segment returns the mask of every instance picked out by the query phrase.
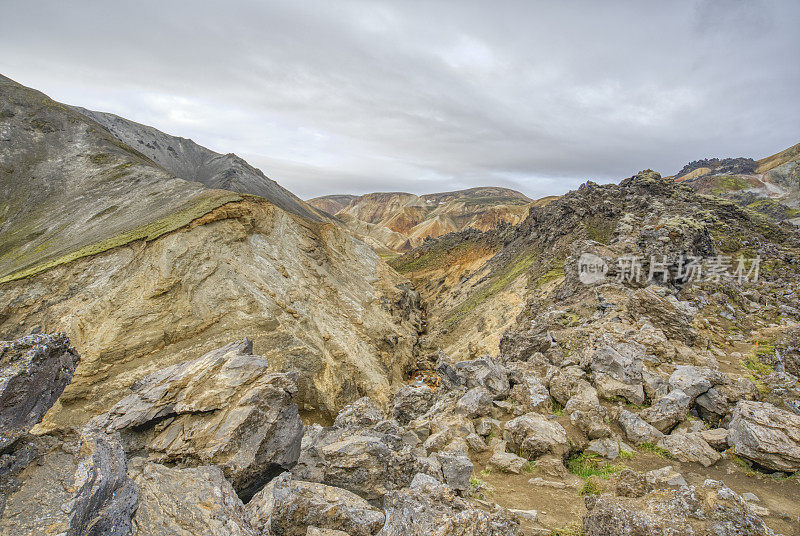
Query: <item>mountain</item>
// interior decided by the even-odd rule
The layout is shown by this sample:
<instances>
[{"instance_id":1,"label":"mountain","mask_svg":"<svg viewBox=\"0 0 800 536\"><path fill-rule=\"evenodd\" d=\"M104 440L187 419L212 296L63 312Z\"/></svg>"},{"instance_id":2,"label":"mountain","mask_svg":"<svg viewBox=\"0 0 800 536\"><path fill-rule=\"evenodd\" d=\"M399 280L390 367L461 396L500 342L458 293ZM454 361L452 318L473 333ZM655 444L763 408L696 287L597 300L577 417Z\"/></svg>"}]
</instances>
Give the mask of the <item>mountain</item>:
<instances>
[{"instance_id":1,"label":"mountain","mask_svg":"<svg viewBox=\"0 0 800 536\"><path fill-rule=\"evenodd\" d=\"M233 154L222 155L199 145L189 139L168 135L152 127L139 124L112 114L93 111L78 107L73 108L102 126L121 142L143 154L173 175L191 181L197 181L210 188L260 196L287 212L315 220L322 220L323 216L287 190L239 157Z\"/></svg>"},{"instance_id":2,"label":"mountain","mask_svg":"<svg viewBox=\"0 0 800 536\"><path fill-rule=\"evenodd\" d=\"M778 220L788 220L800 226L800 143L774 155L766 157L757 161L746 157L720 159L716 158L694 161L683 167L674 178L677 182L686 184L705 194L721 196Z\"/></svg>"},{"instance_id":3,"label":"mountain","mask_svg":"<svg viewBox=\"0 0 800 536\"><path fill-rule=\"evenodd\" d=\"M469 228L488 230L503 224L520 222L525 216L532 200L519 192L510 189L495 187L479 187L465 190L441 193L427 194L420 196L404 192L370 193L358 197L344 196L326 196L309 200L309 204L333 214L348 225L352 231L383 253L406 251L421 244L426 239Z\"/></svg>"},{"instance_id":4,"label":"mountain","mask_svg":"<svg viewBox=\"0 0 800 536\"><path fill-rule=\"evenodd\" d=\"M73 379L42 425L51 429L78 425L110 407L146 374L211 350L247 335L269 362L271 370L299 373L297 400L302 410L326 420L340 407L366 393L385 399L415 359L421 314L413 290L364 243L353 238L339 224L312 209L235 157L221 157L199 146L120 119L113 119L116 135L86 115L4 77L0 81L0 271L0 339L8 340L39 331L64 331L83 357ZM267 197L209 188L199 182L179 179L159 161L190 178L261 193ZM223 184L217 171L221 162L231 163L232 182ZM133 133L150 156L120 141Z\"/></svg>"}]
</instances>

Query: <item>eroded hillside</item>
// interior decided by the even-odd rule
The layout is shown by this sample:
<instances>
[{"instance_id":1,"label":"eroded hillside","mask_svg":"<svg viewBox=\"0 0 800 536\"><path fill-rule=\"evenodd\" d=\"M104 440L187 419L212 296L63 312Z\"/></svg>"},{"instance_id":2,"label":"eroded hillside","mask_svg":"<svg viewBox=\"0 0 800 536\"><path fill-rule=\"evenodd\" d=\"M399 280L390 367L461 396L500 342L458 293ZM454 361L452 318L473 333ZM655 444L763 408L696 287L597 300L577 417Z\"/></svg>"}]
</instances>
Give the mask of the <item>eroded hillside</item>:
<instances>
[{"instance_id":1,"label":"eroded hillside","mask_svg":"<svg viewBox=\"0 0 800 536\"><path fill-rule=\"evenodd\" d=\"M354 233L365 240L381 253L392 253L403 252L420 245L427 238L432 238L470 228L485 231L507 223L516 224L523 220L532 201L521 193L506 188L490 187L482 187L459 191L420 195L399 192L367 194L349 199L344 196L325 196L309 200L309 204L322 210L326 210L345 222Z\"/></svg>"}]
</instances>

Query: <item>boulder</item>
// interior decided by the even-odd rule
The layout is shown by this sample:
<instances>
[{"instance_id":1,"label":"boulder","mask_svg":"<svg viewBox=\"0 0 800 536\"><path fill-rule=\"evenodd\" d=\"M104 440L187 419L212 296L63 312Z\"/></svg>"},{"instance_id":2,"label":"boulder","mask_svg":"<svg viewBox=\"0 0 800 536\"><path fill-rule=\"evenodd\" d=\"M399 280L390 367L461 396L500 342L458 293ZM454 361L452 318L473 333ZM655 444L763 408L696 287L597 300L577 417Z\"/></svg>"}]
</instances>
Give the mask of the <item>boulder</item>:
<instances>
[{"instance_id":1,"label":"boulder","mask_svg":"<svg viewBox=\"0 0 800 536\"><path fill-rule=\"evenodd\" d=\"M721 458L720 454L715 450L705 441L700 433L689 433L685 434L673 434L664 436L659 440L658 445L668 451L675 458L683 462L694 462L702 464L704 467L708 467L719 461Z\"/></svg>"},{"instance_id":2,"label":"boulder","mask_svg":"<svg viewBox=\"0 0 800 536\"><path fill-rule=\"evenodd\" d=\"M63 442L57 441L45 452L40 452L38 457L19 476L19 483L7 497L0 521L0 534L11 536L28 536L34 534L64 534L68 536L126 536L131 534L131 519L137 507L137 488L128 475L126 458L118 433L109 434L90 423L74 438L66 437Z\"/></svg>"},{"instance_id":3,"label":"boulder","mask_svg":"<svg viewBox=\"0 0 800 536\"><path fill-rule=\"evenodd\" d=\"M714 385L720 382L719 373L708 368L686 365L678 365L668 380L670 390L679 390L683 392L693 401L699 396L705 393Z\"/></svg>"},{"instance_id":4,"label":"boulder","mask_svg":"<svg viewBox=\"0 0 800 536\"><path fill-rule=\"evenodd\" d=\"M663 433L667 433L677 424L685 419L691 404L691 398L680 390L676 389L671 391L663 397L657 400L649 407L640 412L640 417L644 420Z\"/></svg>"},{"instance_id":5,"label":"boulder","mask_svg":"<svg viewBox=\"0 0 800 536\"><path fill-rule=\"evenodd\" d=\"M519 523L509 514L501 510L495 513L488 513L475 507L467 501L457 496L451 488L426 475L418 474L414 478L409 488L390 492L384 498L384 509L386 516L386 524L377 535L382 536L425 536L434 534L439 536L520 536Z\"/></svg>"},{"instance_id":6,"label":"boulder","mask_svg":"<svg viewBox=\"0 0 800 536\"><path fill-rule=\"evenodd\" d=\"M609 336L603 336L604 344L595 349L591 355L590 365L594 375L594 383L599 395L606 398L617 396L623 397L631 403L640 405L644 403L643 368L644 348L639 345L615 342Z\"/></svg>"},{"instance_id":7,"label":"boulder","mask_svg":"<svg viewBox=\"0 0 800 536\"><path fill-rule=\"evenodd\" d=\"M702 487L684 486L676 490L655 491L637 498L612 497L607 495L586 497L587 512L583 520L583 526L586 536L605 536L614 535L637 536L686 536L702 534L718 536L773 536L773 532L760 517L757 510L720 482L707 480Z\"/></svg>"},{"instance_id":8,"label":"boulder","mask_svg":"<svg viewBox=\"0 0 800 536\"><path fill-rule=\"evenodd\" d=\"M215 465L221 468L241 498L247 500L273 477L296 464L300 451L303 427L293 395L297 390L297 374L269 373L267 359L252 354L252 343L245 339L210 352L198 359L177 364L150 375L135 383L131 393L98 420L107 430L122 430L134 448L145 448L155 462L197 465Z\"/></svg>"},{"instance_id":9,"label":"boulder","mask_svg":"<svg viewBox=\"0 0 800 536\"><path fill-rule=\"evenodd\" d=\"M300 458L292 473L298 480L322 483L351 491L368 500L378 499L389 491L408 486L413 475L421 470L420 464L408 446L404 445L400 437L370 429L366 429L355 432L349 429L323 428L311 428L303 441Z\"/></svg>"},{"instance_id":10,"label":"boulder","mask_svg":"<svg viewBox=\"0 0 800 536\"><path fill-rule=\"evenodd\" d=\"M394 398L393 415L398 422L403 425L407 424L412 420L423 415L430 409L434 402L435 396L431 388L425 385L417 386L405 385L399 389Z\"/></svg>"},{"instance_id":11,"label":"boulder","mask_svg":"<svg viewBox=\"0 0 800 536\"><path fill-rule=\"evenodd\" d=\"M168 467L155 463L138 460L138 465L132 464L130 473L139 490L139 503L133 521L134 533L140 535L177 535L212 534L216 536L261 536L260 532L250 526L242 502L217 466L205 466L189 468Z\"/></svg>"},{"instance_id":12,"label":"boulder","mask_svg":"<svg viewBox=\"0 0 800 536\"><path fill-rule=\"evenodd\" d=\"M651 470L644 475L649 484L664 484L669 486L678 487L687 485L685 478L678 472L674 470L672 466L666 466L659 469Z\"/></svg>"},{"instance_id":13,"label":"boulder","mask_svg":"<svg viewBox=\"0 0 800 536\"><path fill-rule=\"evenodd\" d=\"M563 458L568 453L569 449L566 430L560 424L537 413L529 413L506 422L504 429L504 437L510 447L524 457L531 460L546 454L550 454Z\"/></svg>"},{"instance_id":14,"label":"boulder","mask_svg":"<svg viewBox=\"0 0 800 536\"><path fill-rule=\"evenodd\" d=\"M333 425L338 428L350 428L359 429L376 425L386 418L382 410L368 397L362 397L347 405L339 411Z\"/></svg>"},{"instance_id":15,"label":"boulder","mask_svg":"<svg viewBox=\"0 0 800 536\"><path fill-rule=\"evenodd\" d=\"M484 387L478 386L467 391L458 401L456 407L456 411L471 418L486 416L491 411L493 397L490 391Z\"/></svg>"},{"instance_id":16,"label":"boulder","mask_svg":"<svg viewBox=\"0 0 800 536\"><path fill-rule=\"evenodd\" d=\"M465 491L470 489L470 480L473 470L473 464L467 456L462 454L447 452L440 452L435 455L441 467L443 477L446 484L457 491Z\"/></svg>"},{"instance_id":17,"label":"boulder","mask_svg":"<svg viewBox=\"0 0 800 536\"><path fill-rule=\"evenodd\" d=\"M619 439L605 438L603 439L596 439L590 442L584 452L591 454L595 454L604 458L612 460L618 458L622 452L631 455L635 453L634 449Z\"/></svg>"},{"instance_id":18,"label":"boulder","mask_svg":"<svg viewBox=\"0 0 800 536\"><path fill-rule=\"evenodd\" d=\"M692 323L694 316L694 312L688 304L679 301L664 288L656 285L651 285L633 293L628 304L629 311L637 317L645 317L651 322L653 326L662 330L669 338L677 340L692 347L697 339L697 331L693 328Z\"/></svg>"},{"instance_id":19,"label":"boulder","mask_svg":"<svg viewBox=\"0 0 800 536\"><path fill-rule=\"evenodd\" d=\"M526 459L511 453L504 452L495 452L491 457L488 463L489 466L504 472L517 474L521 473L523 468L528 461Z\"/></svg>"},{"instance_id":20,"label":"boulder","mask_svg":"<svg viewBox=\"0 0 800 536\"><path fill-rule=\"evenodd\" d=\"M788 472L800 471L800 416L778 408L766 402L742 401L737 404L728 428L728 442L734 449L736 454L744 457L767 469Z\"/></svg>"},{"instance_id":21,"label":"boulder","mask_svg":"<svg viewBox=\"0 0 800 536\"><path fill-rule=\"evenodd\" d=\"M548 385L551 396L560 404L564 405L577 393L590 389L594 391L594 387L586 380L587 375L579 366L570 366L562 369L551 368L548 374Z\"/></svg>"},{"instance_id":22,"label":"boulder","mask_svg":"<svg viewBox=\"0 0 800 536\"><path fill-rule=\"evenodd\" d=\"M464 385L469 389L476 387L485 387L492 393L493 397L503 397L508 395L510 387L506 371L502 366L494 361L489 356L485 356L478 359L460 362L455 364L455 369L459 375L464 379Z\"/></svg>"},{"instance_id":23,"label":"boulder","mask_svg":"<svg viewBox=\"0 0 800 536\"><path fill-rule=\"evenodd\" d=\"M502 336L499 347L500 353L500 357L503 362L514 361L527 361L534 354L538 352L545 352L551 347L551 339L546 325L533 323L528 329L513 329L507 330Z\"/></svg>"},{"instance_id":24,"label":"boulder","mask_svg":"<svg viewBox=\"0 0 800 536\"><path fill-rule=\"evenodd\" d=\"M518 402L525 412L549 412L551 408L551 399L550 394L541 379L531 374L524 374L521 382L515 385L511 391L511 397Z\"/></svg>"},{"instance_id":25,"label":"boulder","mask_svg":"<svg viewBox=\"0 0 800 536\"><path fill-rule=\"evenodd\" d=\"M33 426L40 422L45 414L53 405L71 380L79 359L77 352L70 345L70 341L64 333L46 335L40 334L27 336L13 341L0 341L0 453L10 449L16 441L27 434Z\"/></svg>"},{"instance_id":26,"label":"boulder","mask_svg":"<svg viewBox=\"0 0 800 536\"><path fill-rule=\"evenodd\" d=\"M633 442L637 446L643 443L651 443L655 444L663 435L663 433L645 421L637 415L627 410L621 410L618 421L629 440Z\"/></svg>"},{"instance_id":27,"label":"boulder","mask_svg":"<svg viewBox=\"0 0 800 536\"><path fill-rule=\"evenodd\" d=\"M317 483L304 482L293 479L286 473L276 479L270 497L256 495L254 499L271 501L271 511L267 524L255 519L257 525L269 527L268 534L275 536L305 536L309 527L331 530L339 530L354 536L371 536L378 532L385 523L385 515L362 498L346 490ZM266 510L266 505L257 504L253 506L247 504L248 511Z\"/></svg>"}]
</instances>

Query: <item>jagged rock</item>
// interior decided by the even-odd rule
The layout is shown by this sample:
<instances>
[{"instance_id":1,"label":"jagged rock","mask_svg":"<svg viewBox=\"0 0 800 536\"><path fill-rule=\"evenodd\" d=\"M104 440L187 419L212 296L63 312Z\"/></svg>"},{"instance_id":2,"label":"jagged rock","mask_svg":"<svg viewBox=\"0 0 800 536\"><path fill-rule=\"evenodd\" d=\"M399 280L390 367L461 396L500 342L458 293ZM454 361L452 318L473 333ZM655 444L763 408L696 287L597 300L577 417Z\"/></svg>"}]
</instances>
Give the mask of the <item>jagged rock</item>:
<instances>
[{"instance_id":1,"label":"jagged rock","mask_svg":"<svg viewBox=\"0 0 800 536\"><path fill-rule=\"evenodd\" d=\"M488 463L491 466L503 472L518 474L520 474L528 460L512 453L502 452L495 452L491 457Z\"/></svg>"},{"instance_id":2,"label":"jagged rock","mask_svg":"<svg viewBox=\"0 0 800 536\"><path fill-rule=\"evenodd\" d=\"M465 439L470 451L479 453L488 450L488 447L482 437L476 433L473 433L466 436Z\"/></svg>"},{"instance_id":3,"label":"jagged rock","mask_svg":"<svg viewBox=\"0 0 800 536\"><path fill-rule=\"evenodd\" d=\"M450 452L440 452L435 455L440 464L445 483L452 488L458 491L467 491L470 487L470 480L473 469L473 465L469 458L465 455L449 453Z\"/></svg>"},{"instance_id":4,"label":"jagged rock","mask_svg":"<svg viewBox=\"0 0 800 536\"><path fill-rule=\"evenodd\" d=\"M564 407L564 413L568 414L572 423L586 433L587 437L591 440L610 437L612 432L605 422L607 414L606 410L600 404L597 391L586 382L581 382L576 386L577 392L572 396Z\"/></svg>"},{"instance_id":5,"label":"jagged rock","mask_svg":"<svg viewBox=\"0 0 800 536\"><path fill-rule=\"evenodd\" d=\"M192 468L173 468L150 462L139 460L138 466L132 463L130 473L139 490L139 502L133 521L134 533L138 535L167 536L192 536L198 534L212 534L216 536L258 536L262 534L250 526L242 502L217 466L204 466Z\"/></svg>"},{"instance_id":6,"label":"jagged rock","mask_svg":"<svg viewBox=\"0 0 800 536\"><path fill-rule=\"evenodd\" d=\"M708 534L716 536L770 536L774 534L750 505L738 495L720 483L707 480L701 488L684 486L674 491L656 491L638 498L628 498L604 496L590 496L586 498L588 512L583 521L583 528L587 536L625 535L630 536L687 536L701 534Z\"/></svg>"},{"instance_id":7,"label":"jagged rock","mask_svg":"<svg viewBox=\"0 0 800 536\"><path fill-rule=\"evenodd\" d=\"M391 492L384 497L384 508L386 515L386 524L378 534L380 536L427 536L433 534L440 536L516 536L520 535L518 522L502 511L490 514L476 508L467 501L456 496L455 492L447 486L426 475L418 475L413 478L410 488Z\"/></svg>"},{"instance_id":8,"label":"jagged rock","mask_svg":"<svg viewBox=\"0 0 800 536\"><path fill-rule=\"evenodd\" d=\"M741 400L755 400L758 396L757 388L753 382L746 378L738 378L734 379L724 378L722 382L713 386L706 392L698 397L695 401L696 406L704 418L715 419L721 419L729 415L732 411L734 406Z\"/></svg>"},{"instance_id":9,"label":"jagged rock","mask_svg":"<svg viewBox=\"0 0 800 536\"><path fill-rule=\"evenodd\" d=\"M668 393L669 389L668 381L657 374L651 372L644 368L643 371L643 385L646 396L651 400L655 400L662 397Z\"/></svg>"},{"instance_id":10,"label":"jagged rock","mask_svg":"<svg viewBox=\"0 0 800 536\"><path fill-rule=\"evenodd\" d=\"M308 427L302 442L301 454L292 474L299 480L322 483L351 491L368 500L378 499L389 491L407 486L413 475L421 470L421 465L408 446L404 444L399 436L371 428L359 429L331 427L325 429L317 425Z\"/></svg>"},{"instance_id":11,"label":"jagged rock","mask_svg":"<svg viewBox=\"0 0 800 536\"><path fill-rule=\"evenodd\" d=\"M552 421L537 413L530 413L513 419L505 423L504 436L510 447L528 459L534 459L545 454L552 454L559 457L564 457L569 450L566 431L559 423Z\"/></svg>"},{"instance_id":12,"label":"jagged rock","mask_svg":"<svg viewBox=\"0 0 800 536\"><path fill-rule=\"evenodd\" d=\"M615 493L617 496L633 498L642 497L650 491L651 487L645 475L630 469L624 469L617 475L616 480Z\"/></svg>"},{"instance_id":13,"label":"jagged rock","mask_svg":"<svg viewBox=\"0 0 800 536\"><path fill-rule=\"evenodd\" d=\"M276 536L304 536L309 527L331 530L339 530L354 536L372 536L384 525L385 515L362 498L346 490L321 484L294 480L289 473L285 473L270 482L270 489L257 493L246 507L251 525L258 529L260 534L268 534Z\"/></svg>"},{"instance_id":14,"label":"jagged rock","mask_svg":"<svg viewBox=\"0 0 800 536\"><path fill-rule=\"evenodd\" d=\"M464 385L469 389L476 387L484 387L490 391L494 397L503 397L508 395L510 387L506 371L501 365L495 362L489 356L485 356L478 359L456 363L455 368L458 374L464 378Z\"/></svg>"},{"instance_id":15,"label":"jagged rock","mask_svg":"<svg viewBox=\"0 0 800 536\"><path fill-rule=\"evenodd\" d=\"M561 369L551 368L552 373L548 373L548 385L551 396L561 405L565 405L575 394L589 389L594 390L586 379L586 373L579 366L571 366Z\"/></svg>"},{"instance_id":16,"label":"jagged rock","mask_svg":"<svg viewBox=\"0 0 800 536\"><path fill-rule=\"evenodd\" d=\"M747 458L760 465L769 469L788 472L800 471L800 416L763 402L742 401L737 404L728 428L728 443L734 447L736 454Z\"/></svg>"},{"instance_id":17,"label":"jagged rock","mask_svg":"<svg viewBox=\"0 0 800 536\"><path fill-rule=\"evenodd\" d=\"M663 397L657 400L649 407L645 409L640 413L640 417L660 431L666 433L670 430L677 424L685 419L691 404L691 398L680 390L676 389L671 391Z\"/></svg>"},{"instance_id":18,"label":"jagged rock","mask_svg":"<svg viewBox=\"0 0 800 536\"><path fill-rule=\"evenodd\" d=\"M334 426L338 428L363 428L377 425L386 418L382 410L368 397L362 397L347 405L339 411L334 422Z\"/></svg>"},{"instance_id":19,"label":"jagged rock","mask_svg":"<svg viewBox=\"0 0 800 536\"><path fill-rule=\"evenodd\" d=\"M0 341L0 453L8 449L20 438L27 434L33 426L40 422L44 415L56 401L72 378L79 356L64 333L57 333L49 335L30 335L14 341Z\"/></svg>"},{"instance_id":20,"label":"jagged rock","mask_svg":"<svg viewBox=\"0 0 800 536\"><path fill-rule=\"evenodd\" d=\"M487 436L493 433L498 434L502 431L502 424L499 420L491 418L486 417L477 419L475 426L477 433L482 436Z\"/></svg>"},{"instance_id":21,"label":"jagged rock","mask_svg":"<svg viewBox=\"0 0 800 536\"><path fill-rule=\"evenodd\" d=\"M645 421L637 415L627 410L622 410L618 419L619 423L629 440L633 442L637 446L643 443L656 443L663 435L663 433Z\"/></svg>"},{"instance_id":22,"label":"jagged rock","mask_svg":"<svg viewBox=\"0 0 800 536\"><path fill-rule=\"evenodd\" d=\"M521 382L515 385L511 391L511 397L519 403L525 412L545 411L549 411L551 407L551 399L550 394L541 379L530 374L524 374Z\"/></svg>"},{"instance_id":23,"label":"jagged rock","mask_svg":"<svg viewBox=\"0 0 800 536\"><path fill-rule=\"evenodd\" d=\"M622 452L632 455L636 452L634 449L618 439L608 438L603 439L596 439L590 442L588 447L584 451L584 452L597 455L612 460L618 458Z\"/></svg>"},{"instance_id":24,"label":"jagged rock","mask_svg":"<svg viewBox=\"0 0 800 536\"><path fill-rule=\"evenodd\" d=\"M651 484L665 484L669 486L678 487L688 485L685 479L681 474L674 470L672 466L666 466L659 469L653 470L645 473L646 480Z\"/></svg>"},{"instance_id":25,"label":"jagged rock","mask_svg":"<svg viewBox=\"0 0 800 536\"><path fill-rule=\"evenodd\" d=\"M492 394L488 389L478 386L467 391L458 401L456 407L456 411L471 418L475 418L485 416L490 412L492 405Z\"/></svg>"},{"instance_id":26,"label":"jagged rock","mask_svg":"<svg viewBox=\"0 0 800 536\"><path fill-rule=\"evenodd\" d=\"M693 313L687 305L678 301L673 295L667 293L665 288L654 285L635 291L629 300L628 309L638 317L643 316L650 320L654 326L664 331L670 337L678 340L692 347L697 339L697 331L692 327Z\"/></svg>"},{"instance_id":27,"label":"jagged rock","mask_svg":"<svg viewBox=\"0 0 800 536\"><path fill-rule=\"evenodd\" d=\"M707 368L688 365L678 365L668 381L671 390L679 390L683 392L693 401L699 396L705 393L715 384L720 382L718 378L719 373Z\"/></svg>"},{"instance_id":28,"label":"jagged rock","mask_svg":"<svg viewBox=\"0 0 800 536\"><path fill-rule=\"evenodd\" d=\"M127 462L118 434L108 434L89 423L81 432L74 445L68 439L46 452L27 468L17 488L8 496L0 522L0 534L11 536L29 536L33 534L63 534L67 536L127 536L131 534L131 520L137 505L137 488L127 474Z\"/></svg>"},{"instance_id":29,"label":"jagged rock","mask_svg":"<svg viewBox=\"0 0 800 536\"><path fill-rule=\"evenodd\" d=\"M722 456L708 444L699 433L688 433L686 434L678 434L666 435L659 440L658 445L668 451L674 457L683 462L696 462L708 467L719 461Z\"/></svg>"},{"instance_id":30,"label":"jagged rock","mask_svg":"<svg viewBox=\"0 0 800 536\"><path fill-rule=\"evenodd\" d=\"M599 395L606 398L621 396L634 404L644 404L643 369L642 364L644 356L644 350L641 346L625 343L614 343L608 337L604 337L605 344L595 349L591 356L591 368L594 373L594 382Z\"/></svg>"},{"instance_id":31,"label":"jagged rock","mask_svg":"<svg viewBox=\"0 0 800 536\"><path fill-rule=\"evenodd\" d=\"M698 434L713 448L718 451L726 450L729 446L727 438L728 434L727 430L723 428L716 428L718 429L704 430L699 431Z\"/></svg>"},{"instance_id":32,"label":"jagged rock","mask_svg":"<svg viewBox=\"0 0 800 536\"><path fill-rule=\"evenodd\" d=\"M156 462L219 466L242 498L246 501L271 478L294 465L299 457L303 428L293 396L297 389L296 374L269 373L266 359L252 354L252 343L245 339L212 351L198 359L174 365L144 378L132 386L133 393L123 399L105 416L97 420L110 430L122 430L132 443L143 445Z\"/></svg>"},{"instance_id":33,"label":"jagged rock","mask_svg":"<svg viewBox=\"0 0 800 536\"><path fill-rule=\"evenodd\" d=\"M545 352L551 347L551 340L546 325L542 324L533 324L526 331L508 330L503 334L500 343L500 357L504 362L513 361L527 361L535 352Z\"/></svg>"},{"instance_id":34,"label":"jagged rock","mask_svg":"<svg viewBox=\"0 0 800 536\"><path fill-rule=\"evenodd\" d=\"M424 385L418 386L404 385L396 394L394 398L393 415L402 426L407 424L412 420L425 414L434 403L435 396L433 392L429 387Z\"/></svg>"}]
</instances>

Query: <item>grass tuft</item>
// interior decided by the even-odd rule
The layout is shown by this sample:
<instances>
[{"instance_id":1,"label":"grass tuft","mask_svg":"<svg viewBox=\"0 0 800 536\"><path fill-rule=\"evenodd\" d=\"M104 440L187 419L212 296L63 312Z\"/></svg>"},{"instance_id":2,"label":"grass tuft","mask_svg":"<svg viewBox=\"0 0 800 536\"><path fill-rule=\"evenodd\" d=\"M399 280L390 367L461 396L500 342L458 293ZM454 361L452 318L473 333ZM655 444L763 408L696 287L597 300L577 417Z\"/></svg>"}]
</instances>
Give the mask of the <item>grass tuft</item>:
<instances>
[{"instance_id":1,"label":"grass tuft","mask_svg":"<svg viewBox=\"0 0 800 536\"><path fill-rule=\"evenodd\" d=\"M658 457L666 459L673 459L672 454L668 450L653 443L645 442L639 445L639 449L643 451L652 453Z\"/></svg>"},{"instance_id":2,"label":"grass tuft","mask_svg":"<svg viewBox=\"0 0 800 536\"><path fill-rule=\"evenodd\" d=\"M572 473L584 479L587 479L592 476L596 476L603 479L607 479L612 475L617 473L623 470L621 466L602 461L600 457L595 454L590 454L582 453L566 461L567 469Z\"/></svg>"}]
</instances>

